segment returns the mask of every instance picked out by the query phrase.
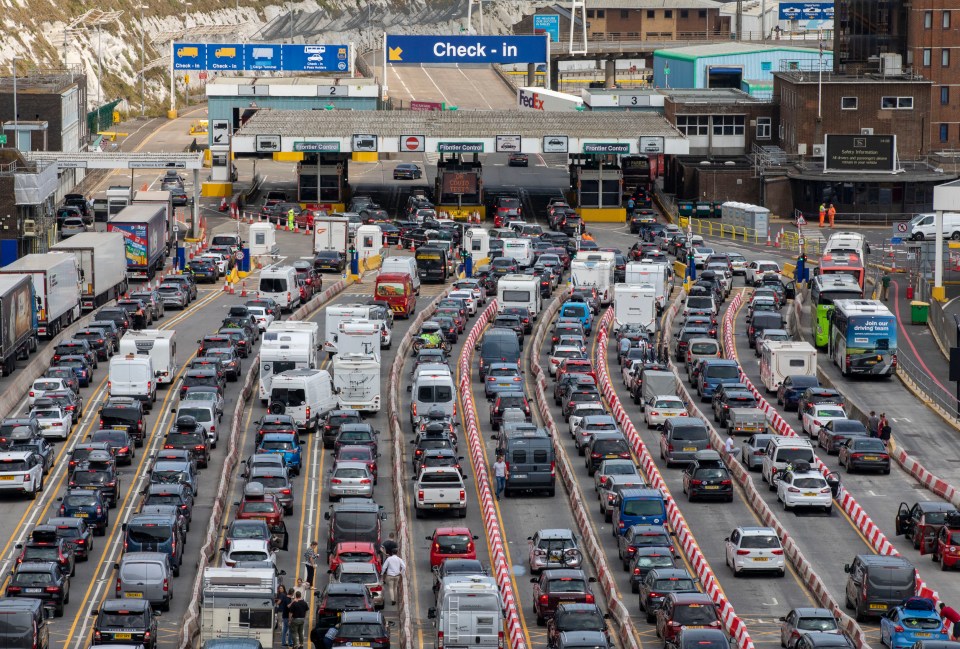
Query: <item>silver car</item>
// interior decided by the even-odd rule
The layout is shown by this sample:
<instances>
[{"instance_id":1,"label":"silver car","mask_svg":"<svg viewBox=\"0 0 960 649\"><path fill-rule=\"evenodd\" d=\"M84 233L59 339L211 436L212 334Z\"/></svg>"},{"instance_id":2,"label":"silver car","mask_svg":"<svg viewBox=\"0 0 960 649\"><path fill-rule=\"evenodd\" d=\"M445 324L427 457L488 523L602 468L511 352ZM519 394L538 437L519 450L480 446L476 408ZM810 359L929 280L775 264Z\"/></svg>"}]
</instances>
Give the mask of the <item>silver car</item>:
<instances>
[{"instance_id":1,"label":"silver car","mask_svg":"<svg viewBox=\"0 0 960 649\"><path fill-rule=\"evenodd\" d=\"M580 569L582 561L582 554L579 548L575 534L569 529L542 529L533 536L528 538L529 552L529 564L531 572L536 574L545 569Z\"/></svg>"},{"instance_id":2,"label":"silver car","mask_svg":"<svg viewBox=\"0 0 960 649\"><path fill-rule=\"evenodd\" d=\"M359 462L339 462L332 472L328 494L330 500L334 501L346 496L365 497L373 498L373 477L365 463Z\"/></svg>"},{"instance_id":3,"label":"silver car","mask_svg":"<svg viewBox=\"0 0 960 649\"><path fill-rule=\"evenodd\" d=\"M246 466L242 473L245 478L251 475L254 470L263 467L268 468L275 471L286 470L286 466L284 461L284 457L282 453L265 453L251 455L248 459L241 462Z\"/></svg>"},{"instance_id":4,"label":"silver car","mask_svg":"<svg viewBox=\"0 0 960 649\"><path fill-rule=\"evenodd\" d=\"M216 405L211 401L193 401L186 403L181 403L176 413L176 419L182 416L189 416L194 418L203 429L211 445L211 448L216 448L219 438L219 431L217 425L220 421L220 415L217 410Z\"/></svg>"},{"instance_id":5,"label":"silver car","mask_svg":"<svg viewBox=\"0 0 960 649\"><path fill-rule=\"evenodd\" d=\"M79 234L87 232L87 228L81 217L68 217L63 220L60 227L61 239L66 239L77 234Z\"/></svg>"},{"instance_id":6,"label":"silver car","mask_svg":"<svg viewBox=\"0 0 960 649\"><path fill-rule=\"evenodd\" d=\"M130 299L140 299L146 304L151 311L153 320L157 321L165 315L164 303L157 290L151 289L149 290L143 290L135 291L130 294Z\"/></svg>"},{"instance_id":7,"label":"silver car","mask_svg":"<svg viewBox=\"0 0 960 649\"><path fill-rule=\"evenodd\" d=\"M168 585L172 582L172 572L170 568L168 554L159 552L133 552L124 554L120 562L115 565L117 576L114 596L119 599L145 599L160 610L169 611L172 592Z\"/></svg>"},{"instance_id":8,"label":"silver car","mask_svg":"<svg viewBox=\"0 0 960 649\"><path fill-rule=\"evenodd\" d=\"M256 466L249 470L248 483L260 483L263 487L265 493L274 495L283 507L285 515L293 514L294 495L291 483L285 466L280 470L271 466Z\"/></svg>"},{"instance_id":9,"label":"silver car","mask_svg":"<svg viewBox=\"0 0 960 649\"><path fill-rule=\"evenodd\" d=\"M383 585L376 567L370 563L359 563L341 562L337 568L331 573L329 583L349 583L364 584L376 608L383 609L384 605L384 598Z\"/></svg>"},{"instance_id":10,"label":"silver car","mask_svg":"<svg viewBox=\"0 0 960 649\"><path fill-rule=\"evenodd\" d=\"M767 445L774 435L770 434L753 434L742 443L740 457L745 467L749 470L759 470L762 466L763 458L766 452Z\"/></svg>"},{"instance_id":11,"label":"silver car","mask_svg":"<svg viewBox=\"0 0 960 649\"><path fill-rule=\"evenodd\" d=\"M157 290L165 307L168 306L184 309L188 302L187 296L180 286L173 284L161 284Z\"/></svg>"}]
</instances>

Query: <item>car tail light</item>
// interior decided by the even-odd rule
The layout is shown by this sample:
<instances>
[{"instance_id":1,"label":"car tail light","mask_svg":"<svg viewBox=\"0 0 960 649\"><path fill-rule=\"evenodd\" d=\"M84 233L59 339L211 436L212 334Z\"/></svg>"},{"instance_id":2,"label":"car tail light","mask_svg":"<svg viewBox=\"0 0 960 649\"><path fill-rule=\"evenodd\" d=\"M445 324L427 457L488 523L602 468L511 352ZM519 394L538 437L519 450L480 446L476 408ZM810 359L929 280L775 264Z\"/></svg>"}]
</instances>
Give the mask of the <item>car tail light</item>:
<instances>
[{"instance_id":1,"label":"car tail light","mask_svg":"<svg viewBox=\"0 0 960 649\"><path fill-rule=\"evenodd\" d=\"M360 480L360 484L370 484L371 482L371 480L366 478L364 478Z\"/></svg>"},{"instance_id":2,"label":"car tail light","mask_svg":"<svg viewBox=\"0 0 960 649\"><path fill-rule=\"evenodd\" d=\"M6 589L8 593L18 593L22 591L21 587L14 586L10 586Z\"/></svg>"},{"instance_id":3,"label":"car tail light","mask_svg":"<svg viewBox=\"0 0 960 649\"><path fill-rule=\"evenodd\" d=\"M437 649L444 649L445 645L444 644L444 632L438 629L437 636Z\"/></svg>"},{"instance_id":4,"label":"car tail light","mask_svg":"<svg viewBox=\"0 0 960 649\"><path fill-rule=\"evenodd\" d=\"M729 486L732 484L731 480L723 480L719 483L723 486Z\"/></svg>"},{"instance_id":5,"label":"car tail light","mask_svg":"<svg viewBox=\"0 0 960 649\"><path fill-rule=\"evenodd\" d=\"M418 501L421 501L421 503L424 499L424 491L422 490L418 490Z\"/></svg>"},{"instance_id":6,"label":"car tail light","mask_svg":"<svg viewBox=\"0 0 960 649\"><path fill-rule=\"evenodd\" d=\"M120 448L118 452L122 454L123 453L129 453L130 450L128 446L127 446Z\"/></svg>"},{"instance_id":7,"label":"car tail light","mask_svg":"<svg viewBox=\"0 0 960 649\"><path fill-rule=\"evenodd\" d=\"M205 450L205 445L196 445L193 450L197 450L201 451Z\"/></svg>"},{"instance_id":8,"label":"car tail light","mask_svg":"<svg viewBox=\"0 0 960 649\"><path fill-rule=\"evenodd\" d=\"M32 397L36 396L35 395L35 392L32 390L29 391L29 396Z\"/></svg>"},{"instance_id":9,"label":"car tail light","mask_svg":"<svg viewBox=\"0 0 960 649\"><path fill-rule=\"evenodd\" d=\"M691 485L698 486L703 484L702 480L696 479L692 480L690 482Z\"/></svg>"},{"instance_id":10,"label":"car tail light","mask_svg":"<svg viewBox=\"0 0 960 649\"><path fill-rule=\"evenodd\" d=\"M831 493L831 489L829 487L823 488L819 492L823 494Z\"/></svg>"},{"instance_id":11,"label":"car tail light","mask_svg":"<svg viewBox=\"0 0 960 649\"><path fill-rule=\"evenodd\" d=\"M858 460L863 458L865 454L859 453L855 453L850 455L849 459Z\"/></svg>"},{"instance_id":12,"label":"car tail light","mask_svg":"<svg viewBox=\"0 0 960 649\"><path fill-rule=\"evenodd\" d=\"M788 492L793 493L800 493L800 489L799 489L795 487L789 487L787 490Z\"/></svg>"},{"instance_id":13,"label":"car tail light","mask_svg":"<svg viewBox=\"0 0 960 649\"><path fill-rule=\"evenodd\" d=\"M674 452L674 446L672 443L668 443L667 447L667 451L670 452Z\"/></svg>"},{"instance_id":14,"label":"car tail light","mask_svg":"<svg viewBox=\"0 0 960 649\"><path fill-rule=\"evenodd\" d=\"M121 581L119 577L116 580L115 590L118 598L121 590Z\"/></svg>"},{"instance_id":15,"label":"car tail light","mask_svg":"<svg viewBox=\"0 0 960 649\"><path fill-rule=\"evenodd\" d=\"M595 601L594 595L590 594L587 594L585 600L586 603L594 603Z\"/></svg>"},{"instance_id":16,"label":"car tail light","mask_svg":"<svg viewBox=\"0 0 960 649\"><path fill-rule=\"evenodd\" d=\"M62 589L58 586L48 586L44 588L44 591L48 593L59 593Z\"/></svg>"},{"instance_id":17,"label":"car tail light","mask_svg":"<svg viewBox=\"0 0 960 649\"><path fill-rule=\"evenodd\" d=\"M555 477L555 461L551 461L551 477Z\"/></svg>"},{"instance_id":18,"label":"car tail light","mask_svg":"<svg viewBox=\"0 0 960 649\"><path fill-rule=\"evenodd\" d=\"M461 501L465 500L465 490L460 490L459 494L459 498Z\"/></svg>"},{"instance_id":19,"label":"car tail light","mask_svg":"<svg viewBox=\"0 0 960 649\"><path fill-rule=\"evenodd\" d=\"M784 554L784 551L781 549L774 549L773 551L772 549L772 554L776 556L780 556Z\"/></svg>"},{"instance_id":20,"label":"car tail light","mask_svg":"<svg viewBox=\"0 0 960 649\"><path fill-rule=\"evenodd\" d=\"M544 605L548 604L549 600L549 596L545 594L542 594L539 596L539 600L542 605Z\"/></svg>"}]
</instances>

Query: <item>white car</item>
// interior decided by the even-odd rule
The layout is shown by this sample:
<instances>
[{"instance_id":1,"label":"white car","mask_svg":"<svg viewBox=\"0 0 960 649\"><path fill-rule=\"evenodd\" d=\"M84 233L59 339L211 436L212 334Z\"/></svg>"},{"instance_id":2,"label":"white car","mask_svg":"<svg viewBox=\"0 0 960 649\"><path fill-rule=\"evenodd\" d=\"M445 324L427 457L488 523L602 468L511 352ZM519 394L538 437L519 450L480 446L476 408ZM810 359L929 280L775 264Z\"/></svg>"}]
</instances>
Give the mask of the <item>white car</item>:
<instances>
[{"instance_id":1,"label":"white car","mask_svg":"<svg viewBox=\"0 0 960 649\"><path fill-rule=\"evenodd\" d=\"M43 488L43 460L31 451L9 451L0 453L0 492L8 492L12 491L22 493L29 494L31 499L35 499L37 495Z\"/></svg>"},{"instance_id":2,"label":"white car","mask_svg":"<svg viewBox=\"0 0 960 649\"><path fill-rule=\"evenodd\" d=\"M639 471L632 459L619 459L603 459L594 475L595 488L595 492L599 494L602 486L608 476L614 476L630 478L635 478L642 481Z\"/></svg>"},{"instance_id":3,"label":"white car","mask_svg":"<svg viewBox=\"0 0 960 649\"><path fill-rule=\"evenodd\" d=\"M693 249L694 262L697 268L701 268L705 265L707 258L716 252L713 248L695 246Z\"/></svg>"},{"instance_id":4,"label":"white car","mask_svg":"<svg viewBox=\"0 0 960 649\"><path fill-rule=\"evenodd\" d=\"M644 419L648 428L652 428L662 426L668 417L680 417L689 416L683 401L679 397L671 395L657 395L650 398L645 405L644 412Z\"/></svg>"},{"instance_id":5,"label":"white car","mask_svg":"<svg viewBox=\"0 0 960 649\"><path fill-rule=\"evenodd\" d=\"M462 279L454 283L455 290L462 291L471 291L475 301L478 305L484 305L486 302L486 295L485 291L475 279Z\"/></svg>"},{"instance_id":6,"label":"white car","mask_svg":"<svg viewBox=\"0 0 960 649\"><path fill-rule=\"evenodd\" d=\"M213 261L217 266L220 276L224 276L227 272L228 262L226 258L220 253L205 253L200 256L200 259L207 259Z\"/></svg>"},{"instance_id":7,"label":"white car","mask_svg":"<svg viewBox=\"0 0 960 649\"><path fill-rule=\"evenodd\" d=\"M748 262L744 256L739 253L728 252L727 254L733 270L733 275L744 275L748 266Z\"/></svg>"},{"instance_id":8,"label":"white car","mask_svg":"<svg viewBox=\"0 0 960 649\"><path fill-rule=\"evenodd\" d=\"M252 539L232 539L228 547L222 550L221 564L225 567L233 568L237 562L266 561L276 564L276 554L269 546L270 540Z\"/></svg>"},{"instance_id":9,"label":"white car","mask_svg":"<svg viewBox=\"0 0 960 649\"><path fill-rule=\"evenodd\" d=\"M344 461L336 464L331 475L330 485L328 491L328 499L333 502L343 497L360 497L373 498L373 476L365 462Z\"/></svg>"},{"instance_id":10,"label":"white car","mask_svg":"<svg viewBox=\"0 0 960 649\"><path fill-rule=\"evenodd\" d=\"M249 306L248 309L249 313L254 317L261 332L266 330L275 320L275 316L271 313L268 313L266 306Z\"/></svg>"},{"instance_id":11,"label":"white car","mask_svg":"<svg viewBox=\"0 0 960 649\"><path fill-rule=\"evenodd\" d=\"M833 500L831 489L823 475L818 470L795 471L789 470L776 472L777 498L782 503L785 511L797 507L810 507L823 509L828 515L832 514Z\"/></svg>"},{"instance_id":12,"label":"white car","mask_svg":"<svg viewBox=\"0 0 960 649\"><path fill-rule=\"evenodd\" d=\"M587 416L600 415L608 414L603 404L595 402L588 402L575 405L568 419L568 423L570 435L573 436L582 419Z\"/></svg>"},{"instance_id":13,"label":"white car","mask_svg":"<svg viewBox=\"0 0 960 649\"><path fill-rule=\"evenodd\" d=\"M42 377L34 381L28 392L27 401L27 405L32 408L36 400L42 397L48 392L71 389L61 378Z\"/></svg>"},{"instance_id":14,"label":"white car","mask_svg":"<svg viewBox=\"0 0 960 649\"><path fill-rule=\"evenodd\" d=\"M776 573L778 577L783 577L785 573L784 551L781 542L773 528L765 527L742 526L737 528L725 540L725 564L730 567L736 577L745 572L771 571Z\"/></svg>"},{"instance_id":15,"label":"white car","mask_svg":"<svg viewBox=\"0 0 960 649\"><path fill-rule=\"evenodd\" d=\"M639 377L639 373L643 366L644 362L642 359L636 359L627 364L623 365L622 372L622 380L625 387L632 391L633 386Z\"/></svg>"},{"instance_id":16,"label":"white car","mask_svg":"<svg viewBox=\"0 0 960 649\"><path fill-rule=\"evenodd\" d=\"M769 272L779 274L781 273L781 269L778 263L772 260L756 260L748 263L745 269L745 282L749 285L754 285L758 284L764 274Z\"/></svg>"},{"instance_id":17,"label":"white car","mask_svg":"<svg viewBox=\"0 0 960 649\"><path fill-rule=\"evenodd\" d=\"M180 401L180 405L188 405L193 402L204 403L211 403L218 415L218 419L223 416L224 406L224 402L222 397L216 390L188 390Z\"/></svg>"},{"instance_id":18,"label":"white car","mask_svg":"<svg viewBox=\"0 0 960 649\"><path fill-rule=\"evenodd\" d=\"M456 290L450 292L448 295L449 298L463 299L467 305L467 311L469 316L475 315L477 311L477 303L471 290Z\"/></svg>"},{"instance_id":19,"label":"white car","mask_svg":"<svg viewBox=\"0 0 960 649\"><path fill-rule=\"evenodd\" d=\"M802 420L802 429L808 436L815 439L819 437L820 428L830 421L848 418L842 407L832 404L814 405L809 411L803 413Z\"/></svg>"},{"instance_id":20,"label":"white car","mask_svg":"<svg viewBox=\"0 0 960 649\"><path fill-rule=\"evenodd\" d=\"M573 346L558 346L550 356L549 359L548 371L551 376L555 376L560 365L565 359L570 358L579 359L585 357L581 348Z\"/></svg>"},{"instance_id":21,"label":"white car","mask_svg":"<svg viewBox=\"0 0 960 649\"><path fill-rule=\"evenodd\" d=\"M41 436L46 438L51 437L57 437L64 440L68 438L69 433L73 425L73 420L72 413L55 404L49 404L31 411L31 416L36 417L40 425L41 432Z\"/></svg>"}]
</instances>

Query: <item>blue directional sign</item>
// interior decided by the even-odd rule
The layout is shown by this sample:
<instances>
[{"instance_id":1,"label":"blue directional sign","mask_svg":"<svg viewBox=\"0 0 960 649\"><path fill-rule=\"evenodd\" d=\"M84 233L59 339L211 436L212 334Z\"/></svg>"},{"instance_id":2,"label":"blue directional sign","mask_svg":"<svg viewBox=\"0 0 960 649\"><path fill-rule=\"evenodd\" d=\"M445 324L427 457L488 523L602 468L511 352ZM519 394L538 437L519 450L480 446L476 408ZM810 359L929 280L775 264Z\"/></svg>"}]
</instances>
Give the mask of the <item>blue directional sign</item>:
<instances>
[{"instance_id":1,"label":"blue directional sign","mask_svg":"<svg viewBox=\"0 0 960 649\"><path fill-rule=\"evenodd\" d=\"M395 35L387 34L388 62L397 64L446 63L543 63L548 60L547 39L543 36L505 36Z\"/></svg>"},{"instance_id":2,"label":"blue directional sign","mask_svg":"<svg viewBox=\"0 0 960 649\"><path fill-rule=\"evenodd\" d=\"M247 44L231 43L173 43L173 70L276 71L321 72L347 72L350 64L349 45L307 44L295 45L263 43Z\"/></svg>"},{"instance_id":3,"label":"blue directional sign","mask_svg":"<svg viewBox=\"0 0 960 649\"><path fill-rule=\"evenodd\" d=\"M560 33L560 23L558 14L535 14L533 17L533 26L535 34L545 33L549 35L551 41L558 42Z\"/></svg>"},{"instance_id":4,"label":"blue directional sign","mask_svg":"<svg viewBox=\"0 0 960 649\"><path fill-rule=\"evenodd\" d=\"M833 0L825 1L789 2L780 2L779 9L779 20L832 20L834 17L834 4Z\"/></svg>"}]
</instances>

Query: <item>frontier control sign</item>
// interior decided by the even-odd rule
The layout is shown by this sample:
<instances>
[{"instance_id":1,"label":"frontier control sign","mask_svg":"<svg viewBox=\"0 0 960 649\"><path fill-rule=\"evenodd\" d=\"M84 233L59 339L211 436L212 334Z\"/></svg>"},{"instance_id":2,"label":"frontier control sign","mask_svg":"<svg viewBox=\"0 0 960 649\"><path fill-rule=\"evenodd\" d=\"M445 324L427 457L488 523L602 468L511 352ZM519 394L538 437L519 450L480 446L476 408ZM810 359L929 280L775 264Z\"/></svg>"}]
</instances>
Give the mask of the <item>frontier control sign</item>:
<instances>
[{"instance_id":1,"label":"frontier control sign","mask_svg":"<svg viewBox=\"0 0 960 649\"><path fill-rule=\"evenodd\" d=\"M848 135L826 134L826 152L824 166L825 171L891 173L897 171L896 148L896 135Z\"/></svg>"},{"instance_id":2,"label":"frontier control sign","mask_svg":"<svg viewBox=\"0 0 960 649\"><path fill-rule=\"evenodd\" d=\"M548 61L547 36L460 36L438 35L397 35L387 34L386 39L387 62L396 64L449 63L480 63L484 64L505 63L544 63Z\"/></svg>"}]
</instances>

